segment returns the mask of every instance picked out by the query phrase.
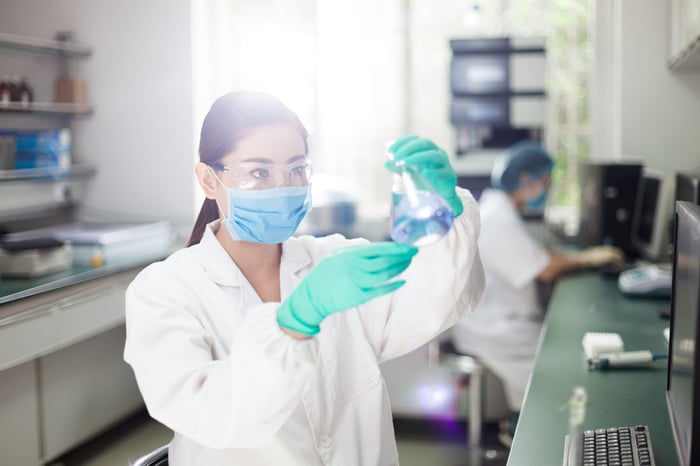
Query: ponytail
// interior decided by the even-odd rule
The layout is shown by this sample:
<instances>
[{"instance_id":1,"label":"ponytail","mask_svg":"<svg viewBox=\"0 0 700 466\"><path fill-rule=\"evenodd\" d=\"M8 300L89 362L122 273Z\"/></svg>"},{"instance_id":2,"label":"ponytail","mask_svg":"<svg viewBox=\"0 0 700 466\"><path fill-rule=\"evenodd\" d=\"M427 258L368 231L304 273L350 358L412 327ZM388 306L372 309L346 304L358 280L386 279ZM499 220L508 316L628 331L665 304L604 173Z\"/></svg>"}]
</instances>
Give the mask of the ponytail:
<instances>
[{"instance_id":1,"label":"ponytail","mask_svg":"<svg viewBox=\"0 0 700 466\"><path fill-rule=\"evenodd\" d=\"M197 244L200 242L203 236L206 226L213 221L219 218L219 211L218 206L215 200L206 198L204 201L201 208L189 239L187 243L187 247Z\"/></svg>"}]
</instances>

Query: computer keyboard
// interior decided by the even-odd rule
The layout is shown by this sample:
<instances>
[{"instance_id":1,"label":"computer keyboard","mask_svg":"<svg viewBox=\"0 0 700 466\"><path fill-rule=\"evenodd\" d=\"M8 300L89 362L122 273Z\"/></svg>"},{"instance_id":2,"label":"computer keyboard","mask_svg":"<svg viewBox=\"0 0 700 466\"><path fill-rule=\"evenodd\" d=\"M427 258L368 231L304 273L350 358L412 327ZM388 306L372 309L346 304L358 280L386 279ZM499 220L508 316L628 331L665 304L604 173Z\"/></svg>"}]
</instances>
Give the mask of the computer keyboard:
<instances>
[{"instance_id":1,"label":"computer keyboard","mask_svg":"<svg viewBox=\"0 0 700 466\"><path fill-rule=\"evenodd\" d=\"M581 449L572 455L569 449L578 448L568 435L566 436L564 458L564 466L655 466L648 426L644 425L615 427L605 429L587 430L582 433L579 444Z\"/></svg>"}]
</instances>

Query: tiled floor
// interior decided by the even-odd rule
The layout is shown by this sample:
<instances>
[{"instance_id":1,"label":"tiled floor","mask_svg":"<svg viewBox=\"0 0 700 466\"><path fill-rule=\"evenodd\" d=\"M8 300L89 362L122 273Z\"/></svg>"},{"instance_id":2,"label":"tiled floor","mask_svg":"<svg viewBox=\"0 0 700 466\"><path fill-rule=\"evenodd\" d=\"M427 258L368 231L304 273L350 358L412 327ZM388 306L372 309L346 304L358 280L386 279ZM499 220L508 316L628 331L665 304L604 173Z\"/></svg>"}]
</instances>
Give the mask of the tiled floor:
<instances>
[{"instance_id":1,"label":"tiled floor","mask_svg":"<svg viewBox=\"0 0 700 466\"><path fill-rule=\"evenodd\" d=\"M402 466L502 466L506 465L507 451L498 445L495 439L496 425L485 425L483 447L478 451L469 450L465 444L466 435L464 423L429 423L420 421L396 420L395 427L400 460ZM142 455L168 442L171 437L171 432L151 419L144 411L94 440L54 461L51 466L127 466Z\"/></svg>"}]
</instances>

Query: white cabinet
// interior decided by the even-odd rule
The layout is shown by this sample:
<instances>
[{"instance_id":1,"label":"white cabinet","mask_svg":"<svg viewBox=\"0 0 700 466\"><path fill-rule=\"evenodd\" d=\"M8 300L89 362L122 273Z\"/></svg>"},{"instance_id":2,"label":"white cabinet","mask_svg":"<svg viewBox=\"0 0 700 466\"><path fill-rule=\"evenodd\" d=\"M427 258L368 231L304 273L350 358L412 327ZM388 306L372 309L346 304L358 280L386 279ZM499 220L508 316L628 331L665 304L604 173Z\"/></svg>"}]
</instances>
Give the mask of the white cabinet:
<instances>
[{"instance_id":1,"label":"white cabinet","mask_svg":"<svg viewBox=\"0 0 700 466\"><path fill-rule=\"evenodd\" d=\"M0 372L0 465L19 465L34 466L40 464L38 413L37 405L36 376L34 362L28 362Z\"/></svg>"},{"instance_id":2,"label":"white cabinet","mask_svg":"<svg viewBox=\"0 0 700 466\"><path fill-rule=\"evenodd\" d=\"M124 291L138 271L132 270L92 280L79 284L4 304L0 310L0 370L31 360L124 323Z\"/></svg>"},{"instance_id":3,"label":"white cabinet","mask_svg":"<svg viewBox=\"0 0 700 466\"><path fill-rule=\"evenodd\" d=\"M131 368L122 360L125 337L124 316L124 297L126 288L141 268L136 268L0 305L0 465L39 465L51 460L100 433L144 406Z\"/></svg>"},{"instance_id":4,"label":"white cabinet","mask_svg":"<svg viewBox=\"0 0 700 466\"><path fill-rule=\"evenodd\" d=\"M125 335L124 325L38 359L39 392L41 411L41 421L43 460L50 460L93 437L142 408L143 402L137 387L132 371L122 358Z\"/></svg>"}]
</instances>

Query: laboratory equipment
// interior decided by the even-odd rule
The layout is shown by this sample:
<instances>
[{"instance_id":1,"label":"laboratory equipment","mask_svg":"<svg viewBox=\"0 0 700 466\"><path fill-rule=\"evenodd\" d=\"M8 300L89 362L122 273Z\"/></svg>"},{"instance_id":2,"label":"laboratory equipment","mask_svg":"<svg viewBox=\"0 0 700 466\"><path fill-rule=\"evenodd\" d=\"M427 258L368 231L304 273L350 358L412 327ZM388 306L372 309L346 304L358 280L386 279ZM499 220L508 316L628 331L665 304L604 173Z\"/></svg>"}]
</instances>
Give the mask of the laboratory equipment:
<instances>
[{"instance_id":1,"label":"laboratory equipment","mask_svg":"<svg viewBox=\"0 0 700 466\"><path fill-rule=\"evenodd\" d=\"M632 258L636 257L637 253L631 242L631 233L635 202L642 171L642 165L637 163L613 163L589 162L580 166L580 203L574 216L572 232L559 229L557 224L549 224L550 231L582 247L594 246L602 244L616 246L623 250L626 256Z\"/></svg>"},{"instance_id":2,"label":"laboratory equipment","mask_svg":"<svg viewBox=\"0 0 700 466\"><path fill-rule=\"evenodd\" d=\"M465 158L482 153L486 150L503 149L521 140L530 139L541 140L546 116L546 45L543 37L510 37L506 38L454 38L449 43L452 53L449 72L451 97L450 104L450 120L456 131L457 146L455 152L458 158Z\"/></svg>"},{"instance_id":3,"label":"laboratory equipment","mask_svg":"<svg viewBox=\"0 0 700 466\"><path fill-rule=\"evenodd\" d=\"M391 217L391 236L394 241L421 247L435 242L447 233L452 226L454 219L452 210L428 182L411 165L401 161L394 161L391 152L386 153L392 161L393 174Z\"/></svg>"},{"instance_id":4,"label":"laboratory equipment","mask_svg":"<svg viewBox=\"0 0 700 466\"><path fill-rule=\"evenodd\" d=\"M667 358L667 354L653 353L647 350L641 350L637 351L632 351L600 354L588 359L588 367L590 370L595 369L604 369L618 367L630 367L647 366L653 361Z\"/></svg>"},{"instance_id":5,"label":"laboratory equipment","mask_svg":"<svg viewBox=\"0 0 700 466\"><path fill-rule=\"evenodd\" d=\"M672 272L670 267L664 267L660 265L651 264L641 266L621 272L618 278L618 287L624 294L651 297L668 297L671 295L672 279Z\"/></svg>"},{"instance_id":6,"label":"laboratory equipment","mask_svg":"<svg viewBox=\"0 0 700 466\"><path fill-rule=\"evenodd\" d=\"M700 332L700 246L700 207L684 201L676 203L673 273L673 289L671 303L671 319L669 345L669 356L666 398L680 466L688 466L700 463L700 387L698 383L698 368L700 352L696 343Z\"/></svg>"},{"instance_id":7,"label":"laboratory equipment","mask_svg":"<svg viewBox=\"0 0 700 466\"><path fill-rule=\"evenodd\" d=\"M672 214L674 190L674 176L644 167L640 181L633 220L631 241L633 246L641 256L653 261L665 259L669 256L670 250L669 225Z\"/></svg>"},{"instance_id":8,"label":"laboratory equipment","mask_svg":"<svg viewBox=\"0 0 700 466\"><path fill-rule=\"evenodd\" d=\"M624 344L619 333L605 332L587 332L582 339L582 344L587 358L592 358L597 356L602 353L620 352L624 351Z\"/></svg>"},{"instance_id":9,"label":"laboratory equipment","mask_svg":"<svg viewBox=\"0 0 700 466\"><path fill-rule=\"evenodd\" d=\"M35 278L50 273L67 270L72 266L72 253L71 246L67 244L50 248L42 248L19 250L11 252L0 248L0 275L8 277Z\"/></svg>"},{"instance_id":10,"label":"laboratory equipment","mask_svg":"<svg viewBox=\"0 0 700 466\"><path fill-rule=\"evenodd\" d=\"M565 448L566 455L564 460L570 464L578 464L583 456L583 449L582 428L585 418L587 395L584 387L578 386L573 389L572 394L568 402L568 419L569 433L567 437L569 448Z\"/></svg>"}]
</instances>

